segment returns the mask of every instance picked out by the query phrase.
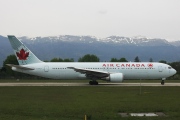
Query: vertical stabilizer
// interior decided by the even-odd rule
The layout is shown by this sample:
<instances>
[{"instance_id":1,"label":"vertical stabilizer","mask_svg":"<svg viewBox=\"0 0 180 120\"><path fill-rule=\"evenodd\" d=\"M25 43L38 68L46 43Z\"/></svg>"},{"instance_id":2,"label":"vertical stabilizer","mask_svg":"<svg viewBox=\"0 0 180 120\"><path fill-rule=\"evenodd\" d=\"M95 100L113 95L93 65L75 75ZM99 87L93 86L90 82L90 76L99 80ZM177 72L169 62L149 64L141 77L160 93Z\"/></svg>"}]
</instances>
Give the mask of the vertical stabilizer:
<instances>
[{"instance_id":1,"label":"vertical stabilizer","mask_svg":"<svg viewBox=\"0 0 180 120\"><path fill-rule=\"evenodd\" d=\"M8 38L14 51L16 57L19 63L19 65L23 65L37 63L43 62L37 58L26 46L13 35L8 35Z\"/></svg>"}]
</instances>

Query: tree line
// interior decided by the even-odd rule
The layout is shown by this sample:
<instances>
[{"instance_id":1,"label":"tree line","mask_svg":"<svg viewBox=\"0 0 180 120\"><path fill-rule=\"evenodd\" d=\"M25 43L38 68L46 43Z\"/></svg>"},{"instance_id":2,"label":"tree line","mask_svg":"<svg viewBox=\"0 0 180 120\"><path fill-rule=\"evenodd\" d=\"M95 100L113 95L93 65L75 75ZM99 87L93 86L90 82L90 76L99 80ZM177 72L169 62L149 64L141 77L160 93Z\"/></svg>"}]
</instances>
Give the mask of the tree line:
<instances>
[{"instance_id":1,"label":"tree line","mask_svg":"<svg viewBox=\"0 0 180 120\"><path fill-rule=\"evenodd\" d=\"M32 78L32 76L33 75L29 75L25 74L12 71L11 68L6 65L7 64L13 64L18 65L18 62L15 55L10 55L4 60L3 65L3 66L0 70L0 78L11 77L15 77L15 78L17 77L22 78L20 77L27 78L25 77L30 78L28 77ZM95 55L91 54L88 54L84 55L85 56L79 58L78 61L79 62L100 62L100 59ZM177 74L170 78L171 79L180 79L180 62L176 62L168 63L164 60L162 60L158 62L165 63L171 65L175 70L176 68ZM44 61L47 62L74 62L74 59L72 58L68 59L70 58L61 59L63 58L54 58L49 61ZM106 62L127 62L129 61L125 58L123 57L119 59L117 58L111 58L111 60ZM134 62L141 62L141 61L137 55L134 60ZM153 59L151 58L150 57L149 62L153 62ZM41 79L40 77L34 76L33 77L34 78Z\"/></svg>"}]
</instances>

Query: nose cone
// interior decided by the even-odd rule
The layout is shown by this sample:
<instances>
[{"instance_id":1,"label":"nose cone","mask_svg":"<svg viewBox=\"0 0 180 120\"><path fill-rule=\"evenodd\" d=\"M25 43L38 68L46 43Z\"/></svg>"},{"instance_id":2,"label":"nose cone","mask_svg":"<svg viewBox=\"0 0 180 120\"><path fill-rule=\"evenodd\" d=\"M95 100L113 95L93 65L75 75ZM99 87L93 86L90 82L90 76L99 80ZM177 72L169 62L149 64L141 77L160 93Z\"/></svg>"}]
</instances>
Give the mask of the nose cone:
<instances>
[{"instance_id":1,"label":"nose cone","mask_svg":"<svg viewBox=\"0 0 180 120\"><path fill-rule=\"evenodd\" d=\"M171 72L173 76L175 74L176 74L177 71L174 69L173 68Z\"/></svg>"}]
</instances>

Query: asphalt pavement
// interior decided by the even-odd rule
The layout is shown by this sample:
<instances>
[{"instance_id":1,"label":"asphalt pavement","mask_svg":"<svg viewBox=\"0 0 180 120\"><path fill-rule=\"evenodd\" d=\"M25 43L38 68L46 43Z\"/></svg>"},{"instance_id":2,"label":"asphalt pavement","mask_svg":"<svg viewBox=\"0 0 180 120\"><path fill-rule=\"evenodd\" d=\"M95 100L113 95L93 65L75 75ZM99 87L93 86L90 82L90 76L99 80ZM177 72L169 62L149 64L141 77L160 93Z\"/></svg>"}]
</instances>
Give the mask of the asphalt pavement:
<instances>
[{"instance_id":1,"label":"asphalt pavement","mask_svg":"<svg viewBox=\"0 0 180 120\"><path fill-rule=\"evenodd\" d=\"M180 86L180 83L165 83L165 85L161 85L160 83L99 83L99 85L89 85L89 83L57 83L53 82L51 83L0 83L0 86L120 86L118 87L123 86Z\"/></svg>"}]
</instances>

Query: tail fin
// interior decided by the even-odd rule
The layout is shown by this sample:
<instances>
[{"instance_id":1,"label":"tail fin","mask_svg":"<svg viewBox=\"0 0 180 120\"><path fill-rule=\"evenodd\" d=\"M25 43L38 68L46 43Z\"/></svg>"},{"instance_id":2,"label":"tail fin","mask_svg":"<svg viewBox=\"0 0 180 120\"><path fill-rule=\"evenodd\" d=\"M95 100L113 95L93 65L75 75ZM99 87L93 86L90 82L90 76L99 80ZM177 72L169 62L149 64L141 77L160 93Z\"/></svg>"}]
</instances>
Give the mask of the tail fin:
<instances>
[{"instance_id":1,"label":"tail fin","mask_svg":"<svg viewBox=\"0 0 180 120\"><path fill-rule=\"evenodd\" d=\"M14 50L15 55L19 63L19 65L23 65L37 63L43 62L37 58L26 46L13 35L8 35L8 38L10 42L12 47Z\"/></svg>"}]
</instances>

